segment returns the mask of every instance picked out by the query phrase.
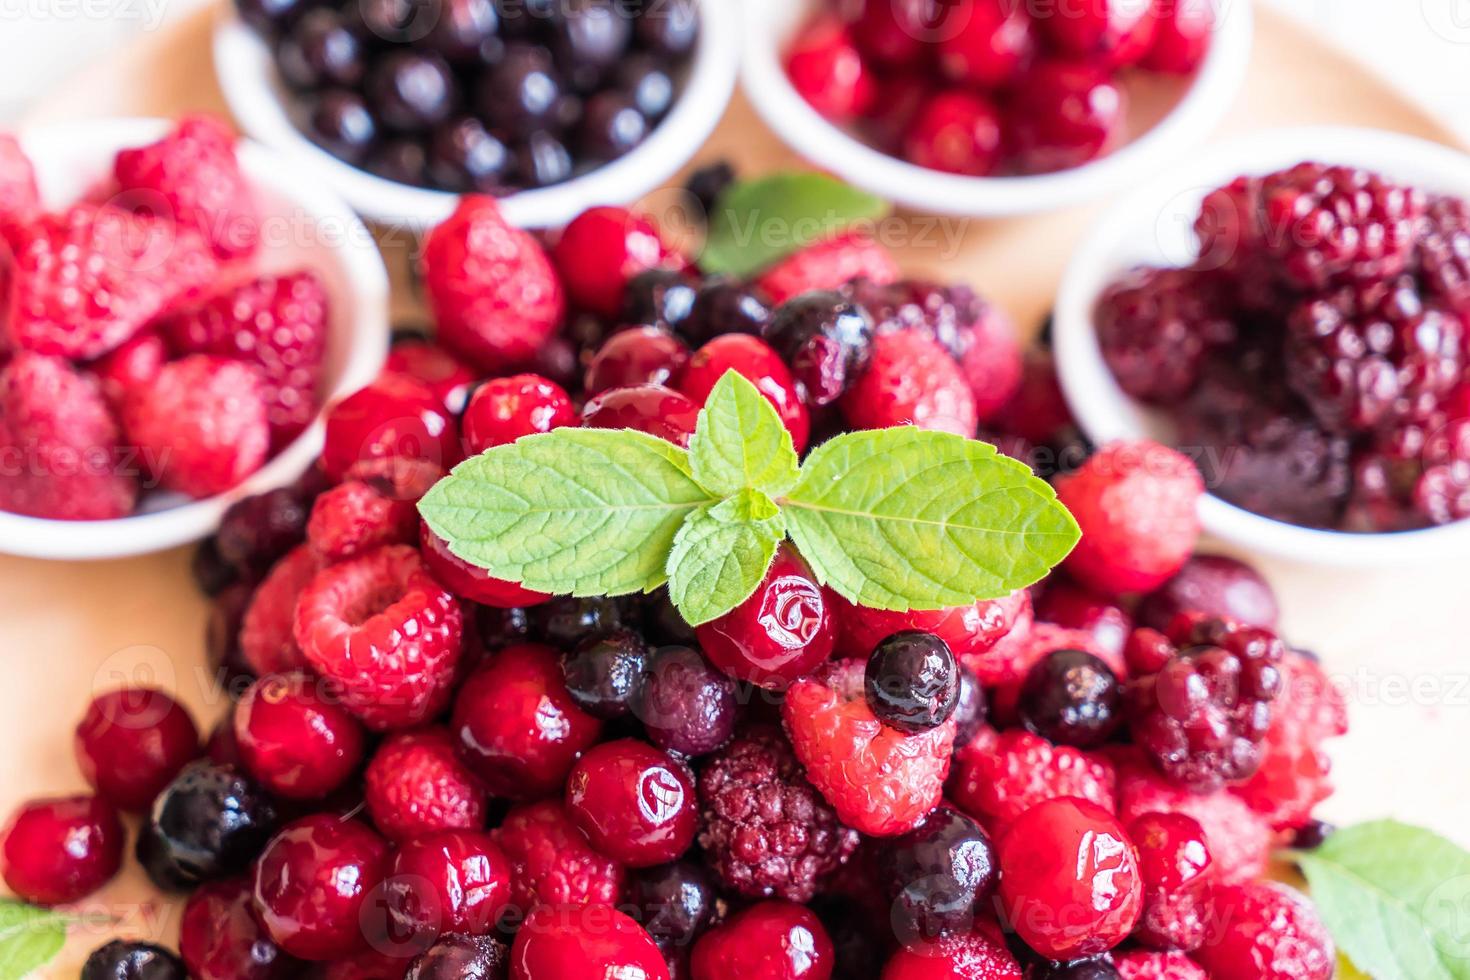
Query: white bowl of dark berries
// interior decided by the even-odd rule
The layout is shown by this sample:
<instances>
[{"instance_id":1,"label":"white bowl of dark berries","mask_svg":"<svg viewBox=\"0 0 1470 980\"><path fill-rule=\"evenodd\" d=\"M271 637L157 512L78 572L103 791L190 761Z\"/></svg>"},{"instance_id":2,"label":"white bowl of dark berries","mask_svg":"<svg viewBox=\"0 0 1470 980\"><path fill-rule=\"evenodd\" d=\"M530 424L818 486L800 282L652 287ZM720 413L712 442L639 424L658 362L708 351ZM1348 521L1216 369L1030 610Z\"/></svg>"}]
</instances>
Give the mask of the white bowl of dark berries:
<instances>
[{"instance_id":1,"label":"white bowl of dark berries","mask_svg":"<svg viewBox=\"0 0 1470 980\"><path fill-rule=\"evenodd\" d=\"M747 7L743 79L748 95L766 122L804 157L858 186L921 211L983 217L1038 213L1100 197L1166 164L1205 137L1229 107L1244 77L1252 42L1251 5L1235 0L1102 0L1080 4L1038 0L807 0L751 0Z\"/></svg>"},{"instance_id":2,"label":"white bowl of dark berries","mask_svg":"<svg viewBox=\"0 0 1470 980\"><path fill-rule=\"evenodd\" d=\"M242 0L219 19L213 43L217 74L232 111L246 131L334 187L362 214L381 223L424 231L449 215L460 192L501 196L506 216L519 227L559 227L589 206L633 201L662 184L694 155L723 115L738 74L737 10L724 0L666 0L638 5L606 0L344 0L329 5L293 0Z\"/></svg>"},{"instance_id":3,"label":"white bowl of dark berries","mask_svg":"<svg viewBox=\"0 0 1470 980\"><path fill-rule=\"evenodd\" d=\"M321 406L373 379L387 352L387 275L371 236L345 203L259 145L239 141L219 119L195 115L182 120L116 119L47 127L0 139L0 264L6 279L0 332L0 552L59 559L113 558L161 550L205 537L234 500L294 482L313 464L322 443Z\"/></svg>"},{"instance_id":4,"label":"white bowl of dark berries","mask_svg":"<svg viewBox=\"0 0 1470 980\"><path fill-rule=\"evenodd\" d=\"M1080 424L1098 441L1149 434L1171 441L1197 460L1210 491L1200 514L1209 531L1252 549L1307 562L1372 566L1465 555L1470 547L1470 281L1470 158L1445 147L1390 133L1340 128L1304 128L1266 132L1211 151L1207 158L1122 202L1098 224L1075 256L1057 301L1056 338L1062 382Z\"/></svg>"}]
</instances>

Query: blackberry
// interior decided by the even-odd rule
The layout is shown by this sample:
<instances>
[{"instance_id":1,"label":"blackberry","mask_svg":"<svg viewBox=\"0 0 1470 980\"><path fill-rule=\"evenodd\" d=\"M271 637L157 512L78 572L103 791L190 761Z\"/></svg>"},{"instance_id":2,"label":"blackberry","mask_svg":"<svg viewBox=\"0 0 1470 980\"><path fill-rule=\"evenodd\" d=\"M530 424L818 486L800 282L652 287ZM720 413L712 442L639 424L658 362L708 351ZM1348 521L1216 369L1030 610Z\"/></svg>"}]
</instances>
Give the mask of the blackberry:
<instances>
[{"instance_id":1,"label":"blackberry","mask_svg":"<svg viewBox=\"0 0 1470 980\"><path fill-rule=\"evenodd\" d=\"M140 942L128 942L113 940L93 951L81 969L80 980L185 980L186 973L183 965L175 955L158 946Z\"/></svg>"},{"instance_id":2,"label":"blackberry","mask_svg":"<svg viewBox=\"0 0 1470 980\"><path fill-rule=\"evenodd\" d=\"M1470 200L1448 196L1435 196L1429 200L1422 225L1419 246L1419 275L1427 293L1457 310L1470 310Z\"/></svg>"},{"instance_id":3,"label":"blackberry","mask_svg":"<svg viewBox=\"0 0 1470 980\"><path fill-rule=\"evenodd\" d=\"M492 936L472 936L460 934L447 934L440 937L411 963L404 980L505 980L509 973L510 956L505 944Z\"/></svg>"},{"instance_id":4,"label":"blackberry","mask_svg":"<svg viewBox=\"0 0 1470 980\"><path fill-rule=\"evenodd\" d=\"M1153 404L1173 404L1188 394L1197 382L1202 361L1209 353L1232 341L1235 329L1227 316L1216 279L1192 269L1138 268L1108 288L1099 300L1094 316L1098 338L1105 360L1122 389L1134 398Z\"/></svg>"},{"instance_id":5,"label":"blackberry","mask_svg":"<svg viewBox=\"0 0 1470 980\"><path fill-rule=\"evenodd\" d=\"M1175 625L1168 636L1177 650L1156 673L1137 677L1128 691L1130 721L1133 738L1169 780L1202 794L1251 777L1261 763L1261 743L1270 725L1273 704L1282 688L1280 664L1286 650L1275 634L1262 628L1241 626L1222 619L1204 618Z\"/></svg>"},{"instance_id":6,"label":"blackberry","mask_svg":"<svg viewBox=\"0 0 1470 980\"><path fill-rule=\"evenodd\" d=\"M873 327L868 312L839 292L813 291L795 297L779 308L764 330L764 338L787 362L795 379L802 387L809 404L816 407L826 406L836 401L865 369L871 354Z\"/></svg>"},{"instance_id":7,"label":"blackberry","mask_svg":"<svg viewBox=\"0 0 1470 980\"><path fill-rule=\"evenodd\" d=\"M237 874L249 867L274 831L277 820L275 806L255 782L233 767L200 761L187 766L159 796L138 841L138 856L152 880L162 888L173 890Z\"/></svg>"},{"instance_id":8,"label":"blackberry","mask_svg":"<svg viewBox=\"0 0 1470 980\"><path fill-rule=\"evenodd\" d=\"M1031 668L1022 684L1018 705L1019 718L1027 729L1054 743L1087 749L1101 745L1109 739L1122 721L1120 685L1114 672L1099 658L1083 651L1063 649L1050 653Z\"/></svg>"},{"instance_id":9,"label":"blackberry","mask_svg":"<svg viewBox=\"0 0 1470 980\"><path fill-rule=\"evenodd\" d=\"M877 859L879 875L892 905L892 923L898 939L905 945L967 930L996 887L999 871L995 850L985 832L968 816L948 806L941 806L928 816L918 828L885 844Z\"/></svg>"},{"instance_id":10,"label":"blackberry","mask_svg":"<svg viewBox=\"0 0 1470 980\"><path fill-rule=\"evenodd\" d=\"M866 664L865 677L866 699L875 716L886 725L909 734L926 731L936 727L952 716L958 703L960 688L959 666L953 653L944 641L932 633L912 630L897 633L884 639L874 650Z\"/></svg>"},{"instance_id":11,"label":"blackberry","mask_svg":"<svg viewBox=\"0 0 1470 980\"><path fill-rule=\"evenodd\" d=\"M702 822L698 840L713 871L727 890L748 898L777 897L803 904L816 893L818 879L840 866L857 846L858 833L840 824L834 811L807 779L790 746L778 729L761 727L746 732L707 762L697 780Z\"/></svg>"},{"instance_id":12,"label":"blackberry","mask_svg":"<svg viewBox=\"0 0 1470 980\"><path fill-rule=\"evenodd\" d=\"M628 716L641 688L649 651L644 639L632 630L618 629L608 633L585 640L565 659L563 665L569 694L583 710L599 718L610 720Z\"/></svg>"}]
</instances>

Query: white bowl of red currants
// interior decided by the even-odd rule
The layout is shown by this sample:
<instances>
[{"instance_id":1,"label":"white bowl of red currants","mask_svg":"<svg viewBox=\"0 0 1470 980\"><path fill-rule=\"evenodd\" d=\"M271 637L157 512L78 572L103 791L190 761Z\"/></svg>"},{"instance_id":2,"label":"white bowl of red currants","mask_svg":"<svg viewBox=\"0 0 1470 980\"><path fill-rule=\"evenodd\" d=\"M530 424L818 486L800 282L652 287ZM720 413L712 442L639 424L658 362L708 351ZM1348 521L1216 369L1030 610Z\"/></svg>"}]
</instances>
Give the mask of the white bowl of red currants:
<instances>
[{"instance_id":1,"label":"white bowl of red currants","mask_svg":"<svg viewBox=\"0 0 1470 980\"><path fill-rule=\"evenodd\" d=\"M321 5L283 0L245 0L222 11L212 39L217 76L231 110L247 133L282 153L295 167L334 187L361 214L377 223L422 232L448 217L459 193L493 193L512 224L529 228L558 228L594 204L629 203L661 185L692 157L714 130L733 92L738 73L738 10L723 0L674 0L638 7L602 0L551 3L538 0L367 0Z\"/></svg>"},{"instance_id":2,"label":"white bowl of red currants","mask_svg":"<svg viewBox=\"0 0 1470 980\"><path fill-rule=\"evenodd\" d=\"M1250 4L1239 0L1104 0L1080 5L1041 0L843 0L751 0L747 5L743 82L750 99L767 124L805 158L858 186L917 210L978 218L1039 213L1092 200L1161 168L1206 137L1230 106L1244 78L1253 36Z\"/></svg>"}]
</instances>

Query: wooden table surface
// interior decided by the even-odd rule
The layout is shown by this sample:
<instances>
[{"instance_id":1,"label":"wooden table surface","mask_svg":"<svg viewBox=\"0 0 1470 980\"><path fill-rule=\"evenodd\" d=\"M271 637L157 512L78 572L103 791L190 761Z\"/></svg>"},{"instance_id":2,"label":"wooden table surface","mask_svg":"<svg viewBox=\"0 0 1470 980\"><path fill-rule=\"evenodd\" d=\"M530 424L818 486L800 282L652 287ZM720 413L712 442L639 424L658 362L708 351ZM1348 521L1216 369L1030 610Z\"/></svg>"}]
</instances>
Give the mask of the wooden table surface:
<instances>
[{"instance_id":1,"label":"wooden table surface","mask_svg":"<svg viewBox=\"0 0 1470 980\"><path fill-rule=\"evenodd\" d=\"M1470 804L1462 750L1470 741L1470 641L1464 622L1470 602L1470 556L1449 565L1377 572L1343 572L1273 561L1260 563L1282 597L1288 638L1320 653L1348 690L1354 730L1334 750L1339 792L1323 810L1341 823L1389 815L1430 826L1470 846ZM0 557L0 739L0 813L30 796L80 791L84 785L73 764L70 730L91 695L126 681L153 681L177 691L206 729L226 708L207 678L201 649L206 606L189 581L187 549L126 561L66 564ZM1216 138L1274 125L1325 123L1368 125L1453 143L1445 130L1361 66L1314 40L1292 23L1261 9L1250 79ZM1070 249L1103 203L1035 218L980 222L901 215L889 226L905 269L970 281L1032 331L1046 311ZM223 110L209 54L210 11L205 11L89 70L37 108L29 124L112 115L171 115L189 109ZM178 904L155 894L133 866L91 902L118 924L102 931L149 937L170 944L176 939ZM795 161L738 98L701 158L728 157L749 173L790 165ZM45 976L72 977L100 936L95 930L77 936Z\"/></svg>"}]
</instances>

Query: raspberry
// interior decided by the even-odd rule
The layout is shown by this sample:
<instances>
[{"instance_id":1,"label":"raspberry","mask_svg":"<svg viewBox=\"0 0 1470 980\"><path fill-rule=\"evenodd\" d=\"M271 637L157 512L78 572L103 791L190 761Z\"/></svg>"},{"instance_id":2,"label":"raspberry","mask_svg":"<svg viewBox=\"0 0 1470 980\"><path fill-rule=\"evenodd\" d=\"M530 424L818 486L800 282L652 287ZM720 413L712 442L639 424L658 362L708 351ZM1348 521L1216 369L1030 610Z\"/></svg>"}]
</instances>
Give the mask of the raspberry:
<instances>
[{"instance_id":1,"label":"raspberry","mask_svg":"<svg viewBox=\"0 0 1470 980\"><path fill-rule=\"evenodd\" d=\"M446 707L462 647L463 616L458 601L432 578L414 549L396 544L323 570L303 589L296 607L294 635L308 663L324 677L342 684L344 705L372 730L380 731L417 725Z\"/></svg>"},{"instance_id":2,"label":"raspberry","mask_svg":"<svg viewBox=\"0 0 1470 980\"><path fill-rule=\"evenodd\" d=\"M91 373L96 377L109 404L117 411L128 393L136 388L153 383L170 358L170 352L164 339L153 329L145 329L90 365Z\"/></svg>"},{"instance_id":3,"label":"raspberry","mask_svg":"<svg viewBox=\"0 0 1470 980\"><path fill-rule=\"evenodd\" d=\"M1455 196L1433 196L1428 200L1419 245L1419 276L1429 294L1454 309L1463 311L1470 308L1470 201Z\"/></svg>"},{"instance_id":4,"label":"raspberry","mask_svg":"<svg viewBox=\"0 0 1470 980\"><path fill-rule=\"evenodd\" d=\"M429 233L423 246L422 269L428 300L438 326L440 342L484 370L497 370L530 362L539 348L558 329L565 311L565 300L560 283L545 252L532 236L507 224L494 198L471 195L463 197L453 215Z\"/></svg>"},{"instance_id":5,"label":"raspberry","mask_svg":"<svg viewBox=\"0 0 1470 980\"><path fill-rule=\"evenodd\" d=\"M101 796L120 809L136 812L146 810L155 798L200 751L199 732L189 713L167 693L154 687L130 686L104 693L93 699L75 730L74 746L79 771Z\"/></svg>"},{"instance_id":6,"label":"raspberry","mask_svg":"<svg viewBox=\"0 0 1470 980\"><path fill-rule=\"evenodd\" d=\"M423 468L430 477L405 498L396 497L388 486L387 494L374 485L375 481L349 480L325 492L315 501L307 527L307 536L312 548L329 564L363 554L383 545L412 543L416 538L419 522L415 503L442 472L429 464Z\"/></svg>"},{"instance_id":7,"label":"raspberry","mask_svg":"<svg viewBox=\"0 0 1470 980\"><path fill-rule=\"evenodd\" d=\"M1211 980L1328 980L1335 974L1336 952L1331 938L1308 899L1292 889L1276 882L1257 881L1215 891L1214 902L1220 924L1218 931L1194 956L1205 967Z\"/></svg>"},{"instance_id":8,"label":"raspberry","mask_svg":"<svg viewBox=\"0 0 1470 980\"><path fill-rule=\"evenodd\" d=\"M199 306L165 320L163 328L173 349L181 353L205 353L240 360L259 369L274 447L280 448L300 434L312 421L319 406L318 395L329 326L329 302L325 286L314 272L307 271L286 275L261 277L217 294Z\"/></svg>"},{"instance_id":9,"label":"raspberry","mask_svg":"<svg viewBox=\"0 0 1470 980\"><path fill-rule=\"evenodd\" d=\"M834 290L857 278L865 278L879 284L894 282L899 278L899 271L893 256L885 247L860 232L846 232L813 243L787 256L759 276L757 284L772 302L778 306L803 293L820 290Z\"/></svg>"},{"instance_id":10,"label":"raspberry","mask_svg":"<svg viewBox=\"0 0 1470 980\"><path fill-rule=\"evenodd\" d=\"M956 724L953 718L926 732L908 736L882 724L867 705L864 692L865 664L858 659L827 664L813 677L796 682L787 692L781 715L797 756L806 768L808 779L820 790L843 823L871 836L892 836L912 830L939 802L949 768Z\"/></svg>"},{"instance_id":11,"label":"raspberry","mask_svg":"<svg viewBox=\"0 0 1470 980\"><path fill-rule=\"evenodd\" d=\"M79 796L28 801L18 807L0 831L0 876L15 895L28 902L48 906L74 902L99 889L116 874L121 866L126 833L113 806L98 796Z\"/></svg>"},{"instance_id":12,"label":"raspberry","mask_svg":"<svg viewBox=\"0 0 1470 980\"><path fill-rule=\"evenodd\" d=\"M726 888L747 898L776 897L807 903L815 894L819 880L842 864L857 845L857 834L841 825L836 814L807 779L789 743L773 728L752 728L706 761L697 780L702 819L698 839L708 862Z\"/></svg>"},{"instance_id":13,"label":"raspberry","mask_svg":"<svg viewBox=\"0 0 1470 980\"><path fill-rule=\"evenodd\" d=\"M840 406L849 423L856 429L872 429L911 424L924 429L953 433L967 438L974 437L978 422L974 396L958 364L939 343L912 329L878 335L874 340L869 366L844 395Z\"/></svg>"},{"instance_id":14,"label":"raspberry","mask_svg":"<svg viewBox=\"0 0 1470 980\"><path fill-rule=\"evenodd\" d=\"M1107 596L1152 591L1178 571L1193 551L1201 530L1195 507L1204 490L1201 476L1187 457L1151 441L1119 442L1103 448L1074 473L1057 480L1057 497L1074 514L1084 536L1065 563L1066 569L1082 583Z\"/></svg>"},{"instance_id":15,"label":"raspberry","mask_svg":"<svg viewBox=\"0 0 1470 980\"><path fill-rule=\"evenodd\" d=\"M274 566L256 591L244 615L239 642L244 660L258 676L306 668L307 663L294 637L294 616L298 599L321 568L320 558L308 546L302 545L291 551Z\"/></svg>"},{"instance_id":16,"label":"raspberry","mask_svg":"<svg viewBox=\"0 0 1470 980\"><path fill-rule=\"evenodd\" d=\"M1114 953L1113 964L1122 980L1210 980L1209 974L1184 953L1161 953L1141 951L1130 951L1123 953ZM1182 0L1181 6L1194 6Z\"/></svg>"},{"instance_id":17,"label":"raspberry","mask_svg":"<svg viewBox=\"0 0 1470 980\"><path fill-rule=\"evenodd\" d=\"M732 915L698 941L691 958L692 974L704 980L740 980L757 977L785 980L825 980L832 977L836 954L825 927L810 909L789 902L769 901L756 904Z\"/></svg>"},{"instance_id":18,"label":"raspberry","mask_svg":"<svg viewBox=\"0 0 1470 980\"><path fill-rule=\"evenodd\" d=\"M964 935L945 937L918 950L901 949L889 960L882 973L882 980L1022 980L1021 968L1003 942L978 931Z\"/></svg>"},{"instance_id":19,"label":"raspberry","mask_svg":"<svg viewBox=\"0 0 1470 980\"><path fill-rule=\"evenodd\" d=\"M1000 0L961 0L949 8L942 25L938 47L939 68L946 77L956 82L986 89L1001 88L1015 79L1034 57L1038 44L1035 22L1024 4Z\"/></svg>"},{"instance_id":20,"label":"raspberry","mask_svg":"<svg viewBox=\"0 0 1470 980\"><path fill-rule=\"evenodd\" d=\"M1392 183L1377 174L1349 167L1306 163L1263 177L1243 177L1206 195L1195 225L1203 255L1212 263L1246 272L1252 260L1264 264L1283 282L1300 290L1320 290L1337 281L1366 283L1384 280L1404 272L1412 255L1416 227L1426 207L1422 192Z\"/></svg>"},{"instance_id":21,"label":"raspberry","mask_svg":"<svg viewBox=\"0 0 1470 980\"><path fill-rule=\"evenodd\" d=\"M31 217L40 207L40 198L33 166L20 144L13 136L0 134L0 220L23 222Z\"/></svg>"},{"instance_id":22,"label":"raspberry","mask_svg":"<svg viewBox=\"0 0 1470 980\"><path fill-rule=\"evenodd\" d=\"M23 352L16 354L0 372L0 458L6 461L0 480L0 509L34 517L65 520L101 520L124 517L133 511L138 496L138 481L125 471L117 451L118 427L98 390L61 358Z\"/></svg>"},{"instance_id":23,"label":"raspberry","mask_svg":"<svg viewBox=\"0 0 1470 980\"><path fill-rule=\"evenodd\" d=\"M1111 285L1098 300L1095 318L1098 340L1109 367L1123 390L1136 399L1155 404L1173 404L1191 391L1198 379L1201 362L1209 353L1232 340L1235 330L1224 308L1215 280L1193 269L1139 267Z\"/></svg>"},{"instance_id":24,"label":"raspberry","mask_svg":"<svg viewBox=\"0 0 1470 980\"><path fill-rule=\"evenodd\" d=\"M824 17L804 29L785 57L785 68L797 92L820 114L836 121L845 121L865 113L877 97L877 84L844 24L835 17Z\"/></svg>"},{"instance_id":25,"label":"raspberry","mask_svg":"<svg viewBox=\"0 0 1470 980\"><path fill-rule=\"evenodd\" d=\"M616 905L624 892L625 872L621 865L594 850L583 833L572 821L559 801L546 800L512 808L493 836L510 861L512 869L512 902L524 915L542 906Z\"/></svg>"},{"instance_id":26,"label":"raspberry","mask_svg":"<svg viewBox=\"0 0 1470 980\"><path fill-rule=\"evenodd\" d=\"M486 800L483 788L456 756L452 737L444 728L436 727L394 734L385 740L371 759L364 775L364 795L368 813L378 830L393 841L404 841L441 831L461 829L478 830L485 822Z\"/></svg>"},{"instance_id":27,"label":"raspberry","mask_svg":"<svg viewBox=\"0 0 1470 980\"><path fill-rule=\"evenodd\" d=\"M572 304L606 319L615 319L623 307L627 285L634 276L651 269L682 264L682 258L664 243L657 228L648 216L622 207L603 206L587 209L567 224L550 255Z\"/></svg>"},{"instance_id":28,"label":"raspberry","mask_svg":"<svg viewBox=\"0 0 1470 980\"><path fill-rule=\"evenodd\" d=\"M981 95L962 90L948 90L932 95L920 109L903 137L902 152L905 159L918 166L945 173L974 177L989 176L1000 166L1002 150L1002 127L1000 110L993 101Z\"/></svg>"},{"instance_id":29,"label":"raspberry","mask_svg":"<svg viewBox=\"0 0 1470 980\"><path fill-rule=\"evenodd\" d=\"M160 486L201 500L230 490L263 465L270 450L270 432L259 372L248 365L208 355L191 355L166 365L152 384L131 390L121 410L123 425L128 441L136 445Z\"/></svg>"},{"instance_id":30,"label":"raspberry","mask_svg":"<svg viewBox=\"0 0 1470 980\"><path fill-rule=\"evenodd\" d=\"M839 646L844 655L866 659L882 640L897 632L915 630L931 633L943 640L957 657L966 660L988 651L1012 630L1018 621L1031 615L1030 593L1020 590L1003 599L978 601L970 605L937 610L915 610L900 612L856 606L834 593L828 594L841 631Z\"/></svg>"},{"instance_id":31,"label":"raspberry","mask_svg":"<svg viewBox=\"0 0 1470 980\"><path fill-rule=\"evenodd\" d=\"M1059 797L1074 797L1090 801L1111 812L1116 810L1116 770L1106 758L1066 746L1057 746L1029 732L1013 730L998 733L984 728L973 742L957 751L955 769L948 787L949 798L960 808L982 822L996 839L1016 818L1036 804Z\"/></svg>"},{"instance_id":32,"label":"raspberry","mask_svg":"<svg viewBox=\"0 0 1470 980\"><path fill-rule=\"evenodd\" d=\"M197 115L183 118L169 135L147 146L119 151L113 169L124 202L138 211L172 221L203 236L221 262L250 256L257 247L261 222L252 191L236 160L235 138L222 121L209 116Z\"/></svg>"},{"instance_id":33,"label":"raspberry","mask_svg":"<svg viewBox=\"0 0 1470 980\"><path fill-rule=\"evenodd\" d=\"M495 446L514 442L521 437L576 423L576 413L569 395L555 382L535 374L524 374L511 377L493 379L478 387L469 399L462 421L464 439L469 453L480 453Z\"/></svg>"}]
</instances>

